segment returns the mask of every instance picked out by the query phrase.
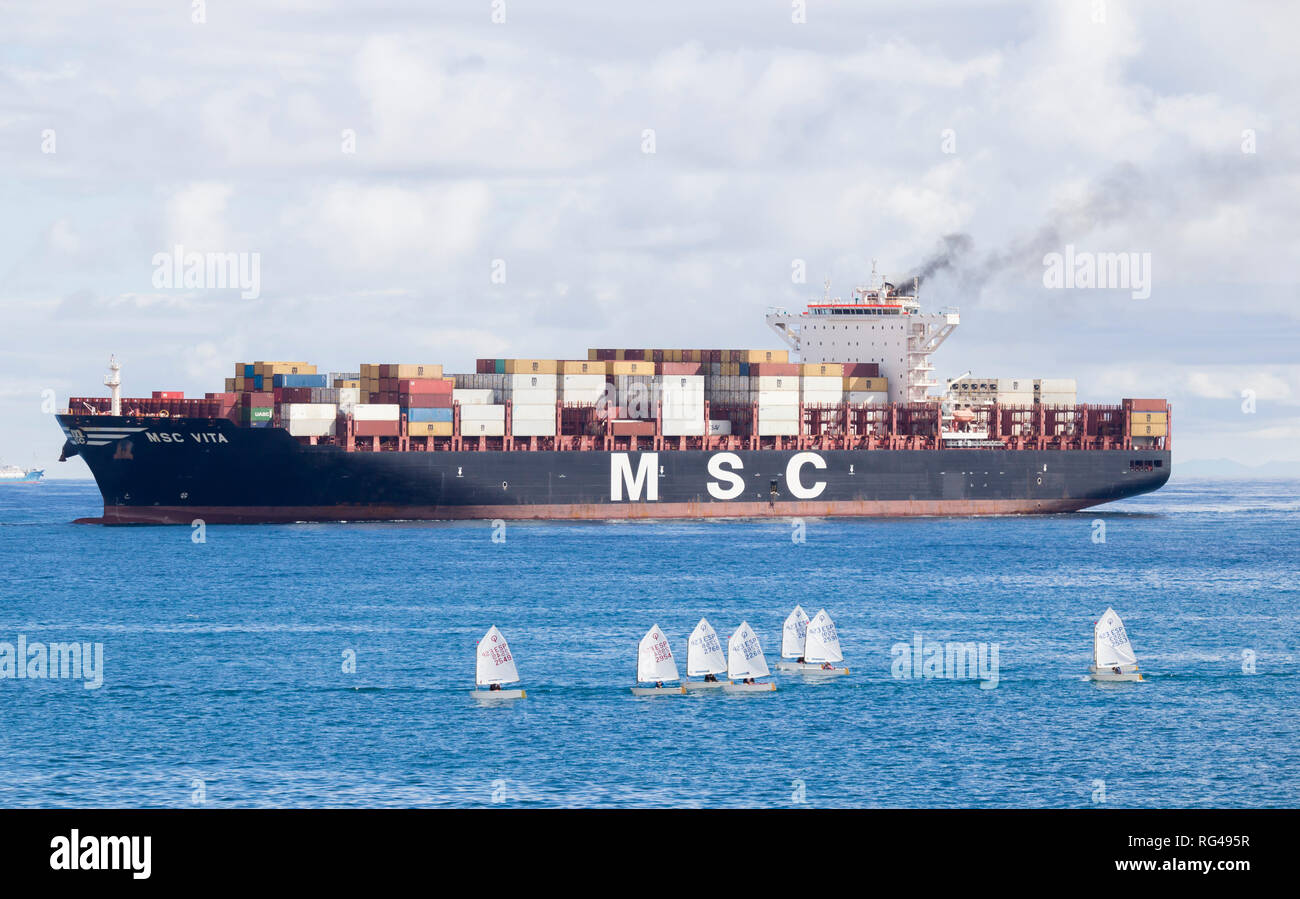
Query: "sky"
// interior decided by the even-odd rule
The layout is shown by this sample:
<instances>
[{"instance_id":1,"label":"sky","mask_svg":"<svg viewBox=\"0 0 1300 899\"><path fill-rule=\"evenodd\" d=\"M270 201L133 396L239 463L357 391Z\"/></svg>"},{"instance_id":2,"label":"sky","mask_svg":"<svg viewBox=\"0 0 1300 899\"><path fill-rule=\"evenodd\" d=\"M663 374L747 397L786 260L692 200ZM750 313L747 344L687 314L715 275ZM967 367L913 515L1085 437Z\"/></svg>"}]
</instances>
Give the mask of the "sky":
<instances>
[{"instance_id":1,"label":"sky","mask_svg":"<svg viewBox=\"0 0 1300 899\"><path fill-rule=\"evenodd\" d=\"M1247 464L1300 460L1300 202L1300 68L1293 57L1300 7L1282 2L851 2L770 0L628 3L462 0L458 2L64 2L0 6L0 460L84 478L81 460L55 464L63 439L48 412L72 395L100 395L109 353L123 362L124 396L160 389L219 390L237 360L306 359L326 370L357 370L361 362L441 362L459 372L486 356L584 358L588 346L781 347L763 319L772 305L795 310L824 293L846 297L873 269L898 280L952 246L961 249L921 287L925 307L959 307L963 324L932 359L938 376L1075 377L1082 402L1162 395L1172 400L1175 462L1224 458ZM1150 264L1146 290L1047 287L1045 255L1125 253ZM159 256L178 246L195 253L241 253L258 262L258 288L158 286Z\"/></svg>"}]
</instances>

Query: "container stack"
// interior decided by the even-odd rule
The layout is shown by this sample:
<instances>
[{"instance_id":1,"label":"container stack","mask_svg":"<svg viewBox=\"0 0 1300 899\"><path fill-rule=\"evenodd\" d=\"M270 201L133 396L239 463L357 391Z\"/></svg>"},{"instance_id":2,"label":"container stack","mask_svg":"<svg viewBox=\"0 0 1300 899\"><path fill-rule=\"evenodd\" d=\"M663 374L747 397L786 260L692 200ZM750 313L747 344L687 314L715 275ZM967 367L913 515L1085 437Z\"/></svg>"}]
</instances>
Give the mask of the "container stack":
<instances>
[{"instance_id":1,"label":"container stack","mask_svg":"<svg viewBox=\"0 0 1300 899\"><path fill-rule=\"evenodd\" d=\"M810 363L801 365L800 393L805 406L816 405L840 405L844 400L844 388L843 365L838 363Z\"/></svg>"},{"instance_id":2,"label":"container stack","mask_svg":"<svg viewBox=\"0 0 1300 899\"><path fill-rule=\"evenodd\" d=\"M800 429L799 415L801 370L799 365L786 363L755 363L750 366L751 373L751 389L755 396L758 407L758 436L797 436Z\"/></svg>"},{"instance_id":3,"label":"container stack","mask_svg":"<svg viewBox=\"0 0 1300 899\"><path fill-rule=\"evenodd\" d=\"M451 436L453 429L453 398L454 380L440 377L398 378L397 383L397 399L401 413L407 416L409 435L414 437Z\"/></svg>"},{"instance_id":4,"label":"container stack","mask_svg":"<svg viewBox=\"0 0 1300 899\"><path fill-rule=\"evenodd\" d=\"M1075 406L1077 401L1077 388L1075 379L1040 379L1033 382L1035 402L1051 406Z\"/></svg>"},{"instance_id":5,"label":"container stack","mask_svg":"<svg viewBox=\"0 0 1300 899\"><path fill-rule=\"evenodd\" d=\"M605 361L574 360L560 362L560 377L559 381L560 401L565 404L599 405L607 401L606 387L608 372L608 365Z\"/></svg>"},{"instance_id":6,"label":"container stack","mask_svg":"<svg viewBox=\"0 0 1300 899\"><path fill-rule=\"evenodd\" d=\"M1168 402L1163 399L1146 399L1126 398L1121 401L1128 418L1130 435L1134 438L1162 438L1168 436Z\"/></svg>"},{"instance_id":7,"label":"container stack","mask_svg":"<svg viewBox=\"0 0 1300 899\"><path fill-rule=\"evenodd\" d=\"M483 436L504 436L504 423L505 405L494 402L495 391L491 389L475 388L456 389L452 391L453 402L460 405L461 427L461 434L466 437Z\"/></svg>"},{"instance_id":8,"label":"container stack","mask_svg":"<svg viewBox=\"0 0 1300 899\"><path fill-rule=\"evenodd\" d=\"M385 404L365 403L354 406L353 411L354 431L357 437L395 437L400 435L400 421L401 409L397 403Z\"/></svg>"},{"instance_id":9,"label":"container stack","mask_svg":"<svg viewBox=\"0 0 1300 899\"><path fill-rule=\"evenodd\" d=\"M1035 400L1032 380L1020 378L1014 379L1001 378L996 380L996 401L999 405L1010 406L1032 406Z\"/></svg>"},{"instance_id":10,"label":"container stack","mask_svg":"<svg viewBox=\"0 0 1300 899\"><path fill-rule=\"evenodd\" d=\"M323 437L336 435L337 405L332 403L286 403L281 405L281 423L292 436Z\"/></svg>"},{"instance_id":11,"label":"container stack","mask_svg":"<svg viewBox=\"0 0 1300 899\"><path fill-rule=\"evenodd\" d=\"M512 405L512 434L519 437L556 436L556 407L558 399L558 362L554 360L526 359L505 359L507 393Z\"/></svg>"},{"instance_id":12,"label":"container stack","mask_svg":"<svg viewBox=\"0 0 1300 899\"><path fill-rule=\"evenodd\" d=\"M700 375L674 374L663 374L661 378L663 436L703 436L706 431L704 412L705 396L704 377Z\"/></svg>"}]
</instances>

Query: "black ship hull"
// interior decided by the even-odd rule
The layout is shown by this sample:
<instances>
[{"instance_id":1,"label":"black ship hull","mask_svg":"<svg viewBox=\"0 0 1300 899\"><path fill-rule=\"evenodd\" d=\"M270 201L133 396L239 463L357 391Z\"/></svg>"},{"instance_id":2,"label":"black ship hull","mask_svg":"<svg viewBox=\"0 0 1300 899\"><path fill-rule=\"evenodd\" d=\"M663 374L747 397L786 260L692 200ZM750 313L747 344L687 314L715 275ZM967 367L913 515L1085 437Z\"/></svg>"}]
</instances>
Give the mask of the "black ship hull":
<instances>
[{"instance_id":1,"label":"black ship hull","mask_svg":"<svg viewBox=\"0 0 1300 899\"><path fill-rule=\"evenodd\" d=\"M225 420L59 415L66 436L65 455L80 455L88 464L104 498L103 524L260 523L264 522L438 519L571 519L973 515L1044 513L1072 511L1156 490L1169 480L1171 453L1158 450L1013 450L999 449L898 450L576 451L552 452L506 451L350 451L334 445L305 446L279 428L245 428Z\"/></svg>"}]
</instances>

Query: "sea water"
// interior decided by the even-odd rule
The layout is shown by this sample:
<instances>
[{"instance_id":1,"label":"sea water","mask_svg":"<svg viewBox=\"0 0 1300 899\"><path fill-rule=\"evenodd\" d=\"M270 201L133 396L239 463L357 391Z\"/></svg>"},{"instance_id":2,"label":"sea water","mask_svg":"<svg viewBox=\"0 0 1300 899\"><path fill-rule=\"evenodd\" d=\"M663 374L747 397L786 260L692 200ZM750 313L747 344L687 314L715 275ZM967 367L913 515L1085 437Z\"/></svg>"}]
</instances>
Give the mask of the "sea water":
<instances>
[{"instance_id":1,"label":"sea water","mask_svg":"<svg viewBox=\"0 0 1300 899\"><path fill-rule=\"evenodd\" d=\"M100 509L91 482L55 482L0 491L0 644L70 642L102 646L102 684L78 676L0 678L0 806L510 806L1251 807L1300 805L1300 514L1295 482L1175 481L1159 492L1075 514L961 519L558 523L487 522L112 528L71 523ZM783 620L797 602L811 615L824 606L836 622L850 675L827 679L778 674L775 694L632 697L638 641L653 623L665 629L684 674L687 635L705 615L725 641L743 619L753 625L774 668ZM1123 617L1146 679L1140 684L1096 685L1087 681L1093 623L1109 605ZM494 623L508 638L529 696L523 701L482 704L471 698L476 641ZM917 641L975 643L996 671L922 670L899 658Z\"/></svg>"}]
</instances>

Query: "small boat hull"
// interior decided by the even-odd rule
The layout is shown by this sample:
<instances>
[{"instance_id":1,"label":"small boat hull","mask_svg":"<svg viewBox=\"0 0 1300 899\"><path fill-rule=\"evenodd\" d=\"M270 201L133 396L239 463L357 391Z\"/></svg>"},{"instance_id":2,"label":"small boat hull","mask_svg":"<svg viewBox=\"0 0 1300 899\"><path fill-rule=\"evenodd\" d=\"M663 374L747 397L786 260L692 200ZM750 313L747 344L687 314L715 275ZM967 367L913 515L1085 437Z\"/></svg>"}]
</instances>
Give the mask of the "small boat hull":
<instances>
[{"instance_id":1,"label":"small boat hull","mask_svg":"<svg viewBox=\"0 0 1300 899\"><path fill-rule=\"evenodd\" d=\"M840 667L824 668L819 664L806 663L802 664L790 663L785 666L779 666L778 670L790 673L796 673L807 676L826 676L847 675L851 670L847 667Z\"/></svg>"},{"instance_id":2,"label":"small boat hull","mask_svg":"<svg viewBox=\"0 0 1300 899\"><path fill-rule=\"evenodd\" d=\"M483 701L510 700L526 698L526 691L521 689L492 691L486 690L475 690L470 693L475 699Z\"/></svg>"},{"instance_id":3,"label":"small boat hull","mask_svg":"<svg viewBox=\"0 0 1300 899\"><path fill-rule=\"evenodd\" d=\"M680 686L648 687L632 687L631 691L634 696L650 696L683 695L686 693L686 687Z\"/></svg>"},{"instance_id":4,"label":"small boat hull","mask_svg":"<svg viewBox=\"0 0 1300 899\"><path fill-rule=\"evenodd\" d=\"M729 682L723 685L723 688L726 693L759 693L774 692L777 688L775 682L763 682L751 684Z\"/></svg>"},{"instance_id":5,"label":"small boat hull","mask_svg":"<svg viewBox=\"0 0 1300 899\"><path fill-rule=\"evenodd\" d=\"M1089 678L1095 682L1138 682L1143 681L1142 675L1136 670L1122 670L1118 673L1108 668L1099 669L1093 665L1089 667Z\"/></svg>"},{"instance_id":6,"label":"small boat hull","mask_svg":"<svg viewBox=\"0 0 1300 899\"><path fill-rule=\"evenodd\" d=\"M682 684L688 692L705 691L720 689L733 682L729 681L687 681Z\"/></svg>"}]
</instances>

